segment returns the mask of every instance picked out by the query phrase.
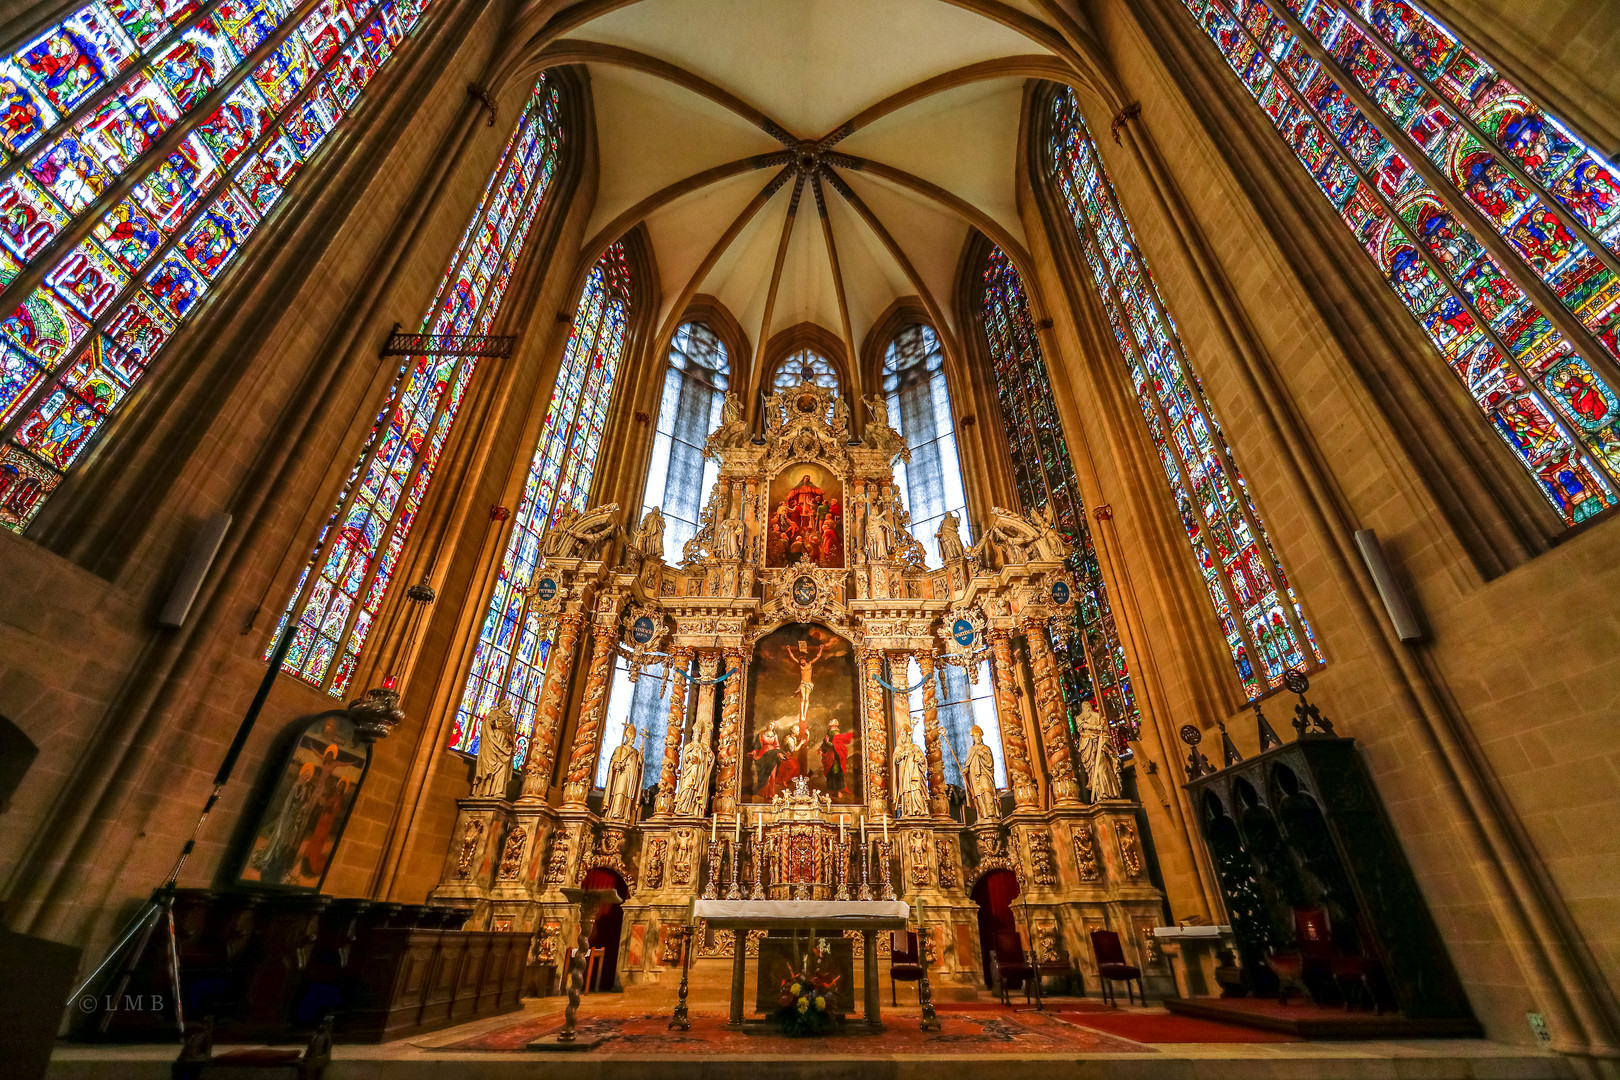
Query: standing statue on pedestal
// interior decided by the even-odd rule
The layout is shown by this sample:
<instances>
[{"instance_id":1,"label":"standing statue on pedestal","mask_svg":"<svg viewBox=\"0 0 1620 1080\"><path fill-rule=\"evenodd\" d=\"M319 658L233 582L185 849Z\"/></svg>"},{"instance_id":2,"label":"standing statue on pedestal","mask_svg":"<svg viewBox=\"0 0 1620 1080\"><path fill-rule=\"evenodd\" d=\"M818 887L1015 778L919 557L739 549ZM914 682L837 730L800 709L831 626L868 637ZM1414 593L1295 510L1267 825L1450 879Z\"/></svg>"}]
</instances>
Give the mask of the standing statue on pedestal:
<instances>
[{"instance_id":1,"label":"standing statue on pedestal","mask_svg":"<svg viewBox=\"0 0 1620 1080\"><path fill-rule=\"evenodd\" d=\"M721 560L738 561L744 558L745 525L741 518L741 506L731 505L722 517L717 526L716 553ZM732 503L740 503L741 499L735 499Z\"/></svg>"},{"instance_id":2,"label":"standing statue on pedestal","mask_svg":"<svg viewBox=\"0 0 1620 1080\"><path fill-rule=\"evenodd\" d=\"M891 499L885 495L880 495L870 501L865 525L864 550L868 561L879 563L888 561L894 546L894 522Z\"/></svg>"},{"instance_id":3,"label":"standing statue on pedestal","mask_svg":"<svg viewBox=\"0 0 1620 1080\"><path fill-rule=\"evenodd\" d=\"M627 553L638 565L641 561L663 557L663 540L666 522L659 507L652 507L644 516L627 545Z\"/></svg>"},{"instance_id":4,"label":"standing statue on pedestal","mask_svg":"<svg viewBox=\"0 0 1620 1080\"><path fill-rule=\"evenodd\" d=\"M643 765L642 755L637 746L637 730L633 723L626 721L622 741L611 757L604 797L604 820L618 822L632 822L639 803Z\"/></svg>"},{"instance_id":5,"label":"standing statue on pedestal","mask_svg":"<svg viewBox=\"0 0 1620 1080\"><path fill-rule=\"evenodd\" d=\"M689 817L701 816L704 810L714 763L714 752L710 744L712 734L711 723L699 721L684 748L673 811L676 816Z\"/></svg>"},{"instance_id":6,"label":"standing statue on pedestal","mask_svg":"<svg viewBox=\"0 0 1620 1080\"><path fill-rule=\"evenodd\" d=\"M1077 723L1077 738L1079 753L1093 801L1119 798L1121 794L1119 765L1107 719L1097 709L1094 701L1086 701Z\"/></svg>"},{"instance_id":7,"label":"standing statue on pedestal","mask_svg":"<svg viewBox=\"0 0 1620 1080\"><path fill-rule=\"evenodd\" d=\"M936 535L936 539L942 561L947 563L954 559L964 559L967 553L959 534L959 519L953 511L946 511Z\"/></svg>"},{"instance_id":8,"label":"standing statue on pedestal","mask_svg":"<svg viewBox=\"0 0 1620 1080\"><path fill-rule=\"evenodd\" d=\"M974 724L970 731L973 742L963 766L965 774L964 779L969 799L981 821L998 819L1000 815L1000 795L996 785L993 753L984 741L982 728Z\"/></svg>"},{"instance_id":9,"label":"standing statue on pedestal","mask_svg":"<svg viewBox=\"0 0 1620 1080\"><path fill-rule=\"evenodd\" d=\"M895 773L895 799L897 815L902 818L925 817L929 815L925 756L923 750L914 740L907 724L900 724L897 730L897 741L892 760Z\"/></svg>"},{"instance_id":10,"label":"standing statue on pedestal","mask_svg":"<svg viewBox=\"0 0 1620 1080\"><path fill-rule=\"evenodd\" d=\"M512 760L515 749L515 720L509 704L503 699L485 718L476 760L471 797L505 799L512 775Z\"/></svg>"}]
</instances>

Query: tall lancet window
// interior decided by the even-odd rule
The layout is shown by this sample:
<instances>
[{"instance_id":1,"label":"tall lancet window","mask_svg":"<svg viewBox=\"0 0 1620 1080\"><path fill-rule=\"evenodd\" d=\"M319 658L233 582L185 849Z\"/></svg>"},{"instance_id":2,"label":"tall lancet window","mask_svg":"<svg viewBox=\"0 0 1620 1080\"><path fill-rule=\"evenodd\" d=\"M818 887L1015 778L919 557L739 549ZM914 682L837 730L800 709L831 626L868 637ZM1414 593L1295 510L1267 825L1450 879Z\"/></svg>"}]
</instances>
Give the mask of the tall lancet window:
<instances>
[{"instance_id":1,"label":"tall lancet window","mask_svg":"<svg viewBox=\"0 0 1620 1080\"><path fill-rule=\"evenodd\" d=\"M927 551L933 565L941 565L936 534L945 513L955 512L966 530L966 505L950 400L943 368L943 354L938 336L926 324L914 323L900 330L885 352L882 383L891 424L906 439L912 459L909 463L897 460L894 466L895 484L905 495L905 503L911 519L911 532Z\"/></svg>"},{"instance_id":2,"label":"tall lancet window","mask_svg":"<svg viewBox=\"0 0 1620 1080\"><path fill-rule=\"evenodd\" d=\"M272 643L294 610L299 625L282 671L340 697L346 692L361 650L380 607L476 365L476 357L426 355L406 359L317 544L316 556L304 571ZM513 269L556 169L561 136L557 122L557 92L542 76L504 150L445 275L422 330L430 334L487 334L498 312Z\"/></svg>"},{"instance_id":3,"label":"tall lancet window","mask_svg":"<svg viewBox=\"0 0 1620 1080\"><path fill-rule=\"evenodd\" d=\"M992 248L985 262L980 313L996 377L997 395L1006 429L1018 493L1026 514L1050 508L1056 528L1068 537L1076 551L1068 562L1080 590L1076 601L1079 635L1054 634L1054 645L1061 656L1066 702L1073 712L1086 700L1101 699L1101 709L1118 731L1133 738L1139 730L1140 717L1107 591L1093 545L1092 536L1020 273L1000 248Z\"/></svg>"},{"instance_id":4,"label":"tall lancet window","mask_svg":"<svg viewBox=\"0 0 1620 1080\"><path fill-rule=\"evenodd\" d=\"M703 506L718 477L718 464L704 457L703 449L710 434L720 427L725 392L729 384L729 358L723 342L709 325L696 321L683 323L671 338L648 477L644 492L642 514L658 506L665 519L664 558L671 566L682 561L684 544L696 534ZM608 698L607 715L597 769L596 786L605 785L609 761L627 719L643 736L644 787L657 783L664 746L668 699L658 695L686 691L685 681L670 680L666 686L664 666L651 666L632 684L624 659L618 660Z\"/></svg>"},{"instance_id":5,"label":"tall lancet window","mask_svg":"<svg viewBox=\"0 0 1620 1080\"><path fill-rule=\"evenodd\" d=\"M450 748L475 753L482 720L502 699L510 704L518 726L516 761L520 764L527 755L550 642L528 616L526 590L538 561L541 538L563 509L585 510L615 380L627 338L631 299L631 279L623 246L615 243L587 274L510 536L451 735Z\"/></svg>"},{"instance_id":6,"label":"tall lancet window","mask_svg":"<svg viewBox=\"0 0 1620 1080\"><path fill-rule=\"evenodd\" d=\"M232 0L222 3L97 0L75 7L0 61L0 314L0 421L0 526L22 531L85 452L170 338L222 281L253 233L419 21L430 0L333 0L302 4L286 0Z\"/></svg>"},{"instance_id":7,"label":"tall lancet window","mask_svg":"<svg viewBox=\"0 0 1620 1080\"><path fill-rule=\"evenodd\" d=\"M1166 308L1142 256L1071 91L1065 89L1054 101L1049 149L1056 180L1138 398L1139 403L1246 694L1252 698L1280 684L1284 672L1322 660L1303 615Z\"/></svg>"},{"instance_id":8,"label":"tall lancet window","mask_svg":"<svg viewBox=\"0 0 1620 1080\"><path fill-rule=\"evenodd\" d=\"M1574 524L1620 501L1620 401L1615 392L1620 339L1620 172L1418 6L1398 0L1296 0L1268 5L1250 0L1183 0L1490 422L1566 523Z\"/></svg>"}]
</instances>

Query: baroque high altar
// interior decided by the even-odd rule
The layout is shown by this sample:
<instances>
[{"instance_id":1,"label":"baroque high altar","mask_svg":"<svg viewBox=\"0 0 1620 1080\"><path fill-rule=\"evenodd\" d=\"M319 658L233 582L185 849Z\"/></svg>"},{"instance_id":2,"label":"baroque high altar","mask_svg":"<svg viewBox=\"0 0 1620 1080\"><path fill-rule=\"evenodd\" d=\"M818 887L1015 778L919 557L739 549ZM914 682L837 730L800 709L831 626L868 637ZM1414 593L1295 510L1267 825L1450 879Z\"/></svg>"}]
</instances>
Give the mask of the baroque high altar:
<instances>
[{"instance_id":1,"label":"baroque high altar","mask_svg":"<svg viewBox=\"0 0 1620 1080\"><path fill-rule=\"evenodd\" d=\"M442 877L430 900L473 908L472 926L534 931L533 965L558 966L578 930L562 888L579 886L593 867L612 869L627 887L618 974L623 983L654 979L679 958L679 932L697 895L827 900L892 894L925 904L925 947L938 984L983 983L975 883L997 869L1017 875L1019 927L1045 959L1068 955L1083 972L1091 962L1089 930L1115 929L1145 963L1157 959L1149 928L1162 922L1162 893L1149 882L1139 805L1123 796L1107 723L1088 705L1071 733L1049 628L1073 610L1074 584L1063 562L1071 547L1049 522L996 508L971 549L948 514L938 536L944 567L928 569L893 481L893 461L910 453L874 398L863 441L851 442L847 404L831 390L808 384L774 394L765 405L764 438L753 437L732 394L706 452L720 463L718 479L679 567L664 562L663 519L656 509L627 529L615 504L563 515L547 532L524 610L554 639L527 760L513 770L511 709L501 704L486 719L470 797L461 800ZM976 727L969 746L949 746L941 729L938 669L950 664L972 676L989 659L1010 799L996 787L993 758ZM665 737L651 812L642 816L643 731L603 732L615 657L622 657L632 678L662 679ZM700 932L697 956L731 955L732 935ZM604 737L614 749L605 790L593 790ZM953 803L946 786L946 754L963 780L965 801ZM920 695L923 743L913 740L912 694ZM565 755L557 755L571 710L577 713Z\"/></svg>"}]
</instances>

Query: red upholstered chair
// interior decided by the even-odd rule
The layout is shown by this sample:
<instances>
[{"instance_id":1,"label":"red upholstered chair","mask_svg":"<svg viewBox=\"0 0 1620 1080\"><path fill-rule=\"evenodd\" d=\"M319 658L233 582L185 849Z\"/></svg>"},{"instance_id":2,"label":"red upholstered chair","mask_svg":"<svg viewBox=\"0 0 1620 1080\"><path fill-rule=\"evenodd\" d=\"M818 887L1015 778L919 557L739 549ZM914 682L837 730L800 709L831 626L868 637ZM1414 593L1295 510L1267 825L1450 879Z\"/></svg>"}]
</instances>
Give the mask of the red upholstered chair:
<instances>
[{"instance_id":1,"label":"red upholstered chair","mask_svg":"<svg viewBox=\"0 0 1620 1080\"><path fill-rule=\"evenodd\" d=\"M1131 980L1135 980L1144 1005L1146 993L1142 989L1140 968L1127 963L1118 934L1108 930L1093 930L1090 934L1091 942L1105 999L1111 1005L1117 1006L1117 997L1111 985L1118 980L1126 982L1129 1003L1135 1004L1135 998L1132 994Z\"/></svg>"},{"instance_id":2,"label":"red upholstered chair","mask_svg":"<svg viewBox=\"0 0 1620 1080\"><path fill-rule=\"evenodd\" d=\"M995 932L994 945L991 951L991 958L996 984L1002 1005L1009 1005L1009 980L1017 980L1023 983L1027 990L1035 971L1026 960L1021 938L1015 929Z\"/></svg>"},{"instance_id":3,"label":"red upholstered chair","mask_svg":"<svg viewBox=\"0 0 1620 1080\"><path fill-rule=\"evenodd\" d=\"M1331 974L1332 964L1336 954L1326 911L1320 908L1299 908L1294 911L1296 939L1294 949L1273 952L1267 959L1267 964L1279 980L1278 998L1279 1004L1286 1004L1290 996L1296 989L1314 1001L1314 996L1305 980L1307 971Z\"/></svg>"},{"instance_id":4,"label":"red upholstered chair","mask_svg":"<svg viewBox=\"0 0 1620 1080\"><path fill-rule=\"evenodd\" d=\"M891 931L891 1003L897 1006L897 981L919 982L923 972L920 956L918 934L913 931Z\"/></svg>"}]
</instances>

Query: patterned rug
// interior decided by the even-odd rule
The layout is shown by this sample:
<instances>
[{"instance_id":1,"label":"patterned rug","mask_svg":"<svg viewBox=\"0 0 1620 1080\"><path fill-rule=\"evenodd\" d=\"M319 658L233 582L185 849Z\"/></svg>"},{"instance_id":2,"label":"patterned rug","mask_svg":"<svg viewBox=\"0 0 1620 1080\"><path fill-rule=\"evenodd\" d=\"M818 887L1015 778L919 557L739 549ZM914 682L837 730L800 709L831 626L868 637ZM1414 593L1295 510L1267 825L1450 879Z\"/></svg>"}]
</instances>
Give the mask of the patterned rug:
<instances>
[{"instance_id":1,"label":"patterned rug","mask_svg":"<svg viewBox=\"0 0 1620 1080\"><path fill-rule=\"evenodd\" d=\"M882 1033L867 1034L859 1018L851 1018L844 1033L813 1039L788 1038L769 1026L753 1026L743 1031L729 1029L723 1016L693 1016L690 1031L668 1030L668 1013L580 1019L576 1029L582 1038L601 1037L608 1039L595 1053L650 1055L780 1055L801 1057L812 1043L818 1055L868 1056L962 1054L1039 1054L1156 1053L1152 1048L1089 1029L1051 1014L1032 1012L952 1012L942 1017L943 1030L927 1034L918 1028L915 1016L890 1016ZM555 1016L532 1019L435 1049L446 1051L523 1051L532 1039L554 1036L562 1027Z\"/></svg>"}]
</instances>

